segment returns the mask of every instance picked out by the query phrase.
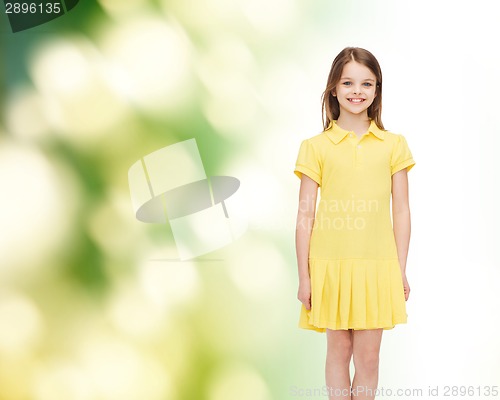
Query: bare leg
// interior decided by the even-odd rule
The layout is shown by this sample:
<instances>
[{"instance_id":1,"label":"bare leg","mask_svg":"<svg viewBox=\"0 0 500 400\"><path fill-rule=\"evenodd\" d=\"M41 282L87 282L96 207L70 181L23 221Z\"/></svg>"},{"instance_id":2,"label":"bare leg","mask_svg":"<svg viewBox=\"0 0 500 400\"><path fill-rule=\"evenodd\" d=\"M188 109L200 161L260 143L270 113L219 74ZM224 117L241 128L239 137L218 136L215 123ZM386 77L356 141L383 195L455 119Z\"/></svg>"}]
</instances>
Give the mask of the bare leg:
<instances>
[{"instance_id":1,"label":"bare leg","mask_svg":"<svg viewBox=\"0 0 500 400\"><path fill-rule=\"evenodd\" d=\"M359 400L373 400L375 397L375 393L378 383L379 355L383 329L371 329L367 330L356 330L353 334L353 354L355 370L352 387L352 398Z\"/></svg>"},{"instance_id":2,"label":"bare leg","mask_svg":"<svg viewBox=\"0 0 500 400\"><path fill-rule=\"evenodd\" d=\"M350 388L351 384L349 370L350 361L352 357L353 347L353 339L352 330L333 330L327 329L326 333L327 339L327 352L325 374L327 389L328 387L329 400L346 399L351 399L350 392Z\"/></svg>"}]
</instances>

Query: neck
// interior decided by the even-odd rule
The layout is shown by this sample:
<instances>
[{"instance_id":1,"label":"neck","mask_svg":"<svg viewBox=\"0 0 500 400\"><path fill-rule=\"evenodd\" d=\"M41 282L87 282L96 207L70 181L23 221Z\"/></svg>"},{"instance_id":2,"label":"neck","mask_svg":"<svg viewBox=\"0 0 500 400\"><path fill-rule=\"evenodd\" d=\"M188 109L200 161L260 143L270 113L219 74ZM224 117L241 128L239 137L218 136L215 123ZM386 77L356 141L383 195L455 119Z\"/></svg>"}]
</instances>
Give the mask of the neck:
<instances>
[{"instance_id":1,"label":"neck","mask_svg":"<svg viewBox=\"0 0 500 400\"><path fill-rule=\"evenodd\" d=\"M371 122L368 117L367 113L361 114L354 114L340 113L339 117L337 121L337 125L343 129L354 132L359 135L363 134L367 131L369 127Z\"/></svg>"}]
</instances>

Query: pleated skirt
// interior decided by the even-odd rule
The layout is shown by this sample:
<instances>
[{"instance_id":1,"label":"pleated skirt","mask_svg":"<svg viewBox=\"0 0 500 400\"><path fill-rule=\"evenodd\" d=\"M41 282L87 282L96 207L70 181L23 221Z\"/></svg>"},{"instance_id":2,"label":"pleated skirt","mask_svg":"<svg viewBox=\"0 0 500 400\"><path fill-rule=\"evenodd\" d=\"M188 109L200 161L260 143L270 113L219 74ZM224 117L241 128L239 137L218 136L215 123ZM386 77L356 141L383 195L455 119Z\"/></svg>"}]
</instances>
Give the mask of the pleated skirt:
<instances>
[{"instance_id":1,"label":"pleated skirt","mask_svg":"<svg viewBox=\"0 0 500 400\"><path fill-rule=\"evenodd\" d=\"M353 259L331 260L309 258L309 263L311 283L311 309L307 310L302 303L298 327L324 333L327 328L334 330L344 330L351 329L358 330L383 328L385 330L393 329L395 325L407 322L406 304L401 271L398 259Z\"/></svg>"}]
</instances>

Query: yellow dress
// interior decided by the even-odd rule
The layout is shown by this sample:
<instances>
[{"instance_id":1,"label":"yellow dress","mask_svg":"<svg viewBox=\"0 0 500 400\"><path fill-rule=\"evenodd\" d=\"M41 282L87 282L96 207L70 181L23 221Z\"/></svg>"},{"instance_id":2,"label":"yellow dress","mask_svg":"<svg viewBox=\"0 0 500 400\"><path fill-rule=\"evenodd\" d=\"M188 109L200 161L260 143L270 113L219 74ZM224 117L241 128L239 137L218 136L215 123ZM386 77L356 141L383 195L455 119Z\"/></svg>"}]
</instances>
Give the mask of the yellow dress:
<instances>
[{"instance_id":1,"label":"yellow dress","mask_svg":"<svg viewBox=\"0 0 500 400\"><path fill-rule=\"evenodd\" d=\"M323 332L328 328L334 330L345 329L392 329L397 324L407 322L406 305L390 210L392 179L394 173L404 168L408 171L416 164L406 141L403 135L379 129L372 119L369 130L359 139L355 133L342 129L333 120L325 131L302 141L294 172L300 179L304 173L318 183L320 192L309 248L309 270L311 281L311 309L307 310L302 303L298 327Z\"/></svg>"}]
</instances>

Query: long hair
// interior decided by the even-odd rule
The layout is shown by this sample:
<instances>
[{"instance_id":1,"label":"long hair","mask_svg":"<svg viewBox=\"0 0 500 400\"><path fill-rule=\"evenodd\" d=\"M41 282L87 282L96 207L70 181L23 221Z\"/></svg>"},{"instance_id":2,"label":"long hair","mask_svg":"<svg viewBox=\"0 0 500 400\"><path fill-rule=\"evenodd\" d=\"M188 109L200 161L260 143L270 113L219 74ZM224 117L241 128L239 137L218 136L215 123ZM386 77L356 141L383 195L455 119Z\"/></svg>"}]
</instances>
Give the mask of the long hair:
<instances>
[{"instance_id":1,"label":"long hair","mask_svg":"<svg viewBox=\"0 0 500 400\"><path fill-rule=\"evenodd\" d=\"M338 100L333 94L336 87L340 80L343 69L346 64L352 61L358 62L370 69L376 78L376 95L373 102L367 110L368 117L373 120L380 129L385 130L381 119L382 103L382 74L380 66L377 60L372 53L367 50L357 47L346 47L337 55L332 64L328 78L326 88L322 95L322 118L325 131L329 126L332 120L338 120L340 113L340 108Z\"/></svg>"}]
</instances>

